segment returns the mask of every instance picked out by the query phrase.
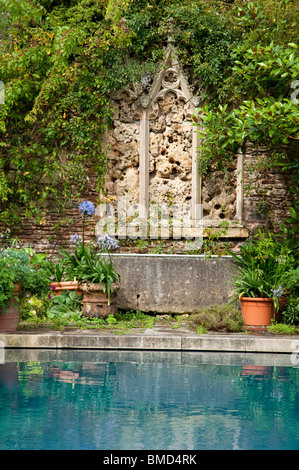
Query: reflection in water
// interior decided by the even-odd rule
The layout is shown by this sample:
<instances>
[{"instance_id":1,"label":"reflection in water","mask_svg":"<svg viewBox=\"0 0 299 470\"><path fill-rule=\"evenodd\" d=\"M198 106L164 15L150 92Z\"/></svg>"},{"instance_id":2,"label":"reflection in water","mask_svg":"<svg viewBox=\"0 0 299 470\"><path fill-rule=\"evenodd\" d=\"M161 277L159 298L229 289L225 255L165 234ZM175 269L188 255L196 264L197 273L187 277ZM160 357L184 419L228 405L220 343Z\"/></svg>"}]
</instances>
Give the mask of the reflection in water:
<instances>
[{"instance_id":1,"label":"reflection in water","mask_svg":"<svg viewBox=\"0 0 299 470\"><path fill-rule=\"evenodd\" d=\"M294 367L256 365L252 364L234 365L189 362L179 363L152 361L143 362L98 360L94 361L53 360L47 361L23 361L0 364L0 449L135 449L156 450L183 449L196 450L209 449L298 449L298 395L299 369Z\"/></svg>"}]
</instances>

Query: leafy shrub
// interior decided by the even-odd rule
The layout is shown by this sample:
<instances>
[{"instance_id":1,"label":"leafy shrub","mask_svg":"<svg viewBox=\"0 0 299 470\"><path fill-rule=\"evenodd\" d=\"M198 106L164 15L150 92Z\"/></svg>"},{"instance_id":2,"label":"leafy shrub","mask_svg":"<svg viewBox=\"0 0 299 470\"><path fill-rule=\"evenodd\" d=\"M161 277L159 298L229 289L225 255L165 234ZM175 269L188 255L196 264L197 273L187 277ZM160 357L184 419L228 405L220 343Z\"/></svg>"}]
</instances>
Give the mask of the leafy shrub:
<instances>
[{"instance_id":1,"label":"leafy shrub","mask_svg":"<svg viewBox=\"0 0 299 470\"><path fill-rule=\"evenodd\" d=\"M280 319L279 317L279 322L282 323L290 325L299 325L299 296L295 295L288 297L287 303L283 309L282 312Z\"/></svg>"},{"instance_id":2,"label":"leafy shrub","mask_svg":"<svg viewBox=\"0 0 299 470\"><path fill-rule=\"evenodd\" d=\"M39 296L39 297L35 295L31 296L28 293L27 296L23 297L21 302L20 317L21 320L26 321L30 319L35 320L45 318L48 310L52 304L52 300L50 295Z\"/></svg>"},{"instance_id":3,"label":"leafy shrub","mask_svg":"<svg viewBox=\"0 0 299 470\"><path fill-rule=\"evenodd\" d=\"M82 296L78 294L74 291L62 291L62 293L52 298L52 304L51 308L47 312L47 316L50 320L56 317L62 318L69 319L73 316L77 317L81 315L82 305Z\"/></svg>"},{"instance_id":4,"label":"leafy shrub","mask_svg":"<svg viewBox=\"0 0 299 470\"><path fill-rule=\"evenodd\" d=\"M7 308L10 300L15 294L15 285L17 284L21 286L23 296L27 293L33 293L38 296L48 293L50 280L49 277L49 272L38 262L41 258L34 256L32 252L28 253L26 249L17 249L10 248L6 249L0 250L0 307Z\"/></svg>"},{"instance_id":5,"label":"leafy shrub","mask_svg":"<svg viewBox=\"0 0 299 470\"><path fill-rule=\"evenodd\" d=\"M233 332L242 331L243 322L241 314L239 310L235 307L230 304L224 304L222 305L212 305L208 307L203 307L199 313L194 314L190 315L189 319L195 328L199 327L203 327L207 330L218 331L224 331Z\"/></svg>"}]
</instances>

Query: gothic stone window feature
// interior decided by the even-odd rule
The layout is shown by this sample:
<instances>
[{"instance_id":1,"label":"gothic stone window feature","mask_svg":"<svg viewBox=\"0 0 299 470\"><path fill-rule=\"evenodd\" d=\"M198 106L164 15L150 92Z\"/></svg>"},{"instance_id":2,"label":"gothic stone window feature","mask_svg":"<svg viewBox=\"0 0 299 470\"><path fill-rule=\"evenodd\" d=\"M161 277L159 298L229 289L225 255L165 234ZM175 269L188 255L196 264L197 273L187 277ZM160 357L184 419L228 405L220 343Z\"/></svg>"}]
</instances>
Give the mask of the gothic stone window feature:
<instances>
[{"instance_id":1,"label":"gothic stone window feature","mask_svg":"<svg viewBox=\"0 0 299 470\"><path fill-rule=\"evenodd\" d=\"M214 170L206 177L201 178L198 171L198 140L196 128L192 123L192 115L196 112L195 103L187 82L171 49L166 58L163 70L150 82L144 81L130 89L121 90L112 97L115 113L112 130L107 133L107 142L110 149L108 155L108 172L105 189L110 202L116 209L119 196L126 196L127 204L137 212L140 217L150 217L150 205L174 205L184 208L189 205L191 209L191 218L197 220L203 215L204 227L219 227L223 220L228 221L230 228L227 237L247 237L247 231L242 228L242 191L241 184L243 168L243 155L237 155L235 165L225 174Z\"/></svg>"}]
</instances>

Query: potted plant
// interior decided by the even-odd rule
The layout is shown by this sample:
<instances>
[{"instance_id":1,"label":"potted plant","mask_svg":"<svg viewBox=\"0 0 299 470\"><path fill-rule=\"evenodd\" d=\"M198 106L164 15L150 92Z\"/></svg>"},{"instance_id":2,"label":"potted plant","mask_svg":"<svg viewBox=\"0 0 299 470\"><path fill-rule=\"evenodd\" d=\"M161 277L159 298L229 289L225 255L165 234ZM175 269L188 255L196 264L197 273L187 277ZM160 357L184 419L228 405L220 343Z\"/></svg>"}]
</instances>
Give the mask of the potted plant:
<instances>
[{"instance_id":1,"label":"potted plant","mask_svg":"<svg viewBox=\"0 0 299 470\"><path fill-rule=\"evenodd\" d=\"M93 317L106 317L110 314L114 314L116 309L115 303L112 294L118 290L119 286L119 274L115 271L110 255L109 258L101 256L101 252L96 252L93 246L86 246L79 243L72 253L64 252L66 267L66 271L79 282L83 293L83 315Z\"/></svg>"},{"instance_id":2,"label":"potted plant","mask_svg":"<svg viewBox=\"0 0 299 470\"><path fill-rule=\"evenodd\" d=\"M293 268L295 261L291 251L281 242L274 240L273 234L266 234L259 232L254 240L250 240L246 242L241 246L239 255L230 251L227 252L233 257L235 264L236 274L234 282L235 287L232 292L234 299L240 299L243 320L245 325L264 326L268 326L279 309L279 300L284 293L285 289L282 283L287 272Z\"/></svg>"},{"instance_id":3,"label":"potted plant","mask_svg":"<svg viewBox=\"0 0 299 470\"><path fill-rule=\"evenodd\" d=\"M64 261L66 278L71 279L76 279L80 284L83 294L83 315L91 317L106 317L110 314L114 314L116 310L115 300L113 294L119 289L119 274L115 271L110 254L111 250L117 248L118 244L116 240L108 236L99 237L95 242L91 242L89 246L86 246L84 236L86 217L93 215L94 211L94 206L89 201L84 201L79 208L83 215L83 237L76 234L72 236L72 242L76 244L71 251L65 249L60 251Z\"/></svg>"},{"instance_id":4,"label":"potted plant","mask_svg":"<svg viewBox=\"0 0 299 470\"><path fill-rule=\"evenodd\" d=\"M50 273L51 273L50 280L51 278L51 283L50 288L53 292L54 296L58 295L65 291L76 291L77 293L82 295L82 290L81 290L79 282L75 279L70 280L66 280L67 273L66 270L65 262L64 258L53 261L48 259L46 263Z\"/></svg>"},{"instance_id":5,"label":"potted plant","mask_svg":"<svg viewBox=\"0 0 299 470\"><path fill-rule=\"evenodd\" d=\"M52 282L50 287L54 295L58 295L65 291L75 291L79 294L83 294L80 285L74 274L72 267L76 267L77 263L77 253L71 259L68 255L68 251L64 249L60 251L61 257L53 261L48 259L48 266L51 271L51 276ZM95 208L92 202L88 201L83 201L79 206L80 218L83 217L83 237L77 234L71 235L70 242L71 248L75 247L78 245L84 245L84 235L86 222L86 218L95 214Z\"/></svg>"},{"instance_id":6,"label":"potted plant","mask_svg":"<svg viewBox=\"0 0 299 470\"><path fill-rule=\"evenodd\" d=\"M28 295L31 293L39 294L46 293L49 288L49 273L42 264L43 255L35 255L31 249L25 249L5 248L0 251L0 332L4 333L8 333L16 331L20 312L20 301L21 295Z\"/></svg>"}]
</instances>

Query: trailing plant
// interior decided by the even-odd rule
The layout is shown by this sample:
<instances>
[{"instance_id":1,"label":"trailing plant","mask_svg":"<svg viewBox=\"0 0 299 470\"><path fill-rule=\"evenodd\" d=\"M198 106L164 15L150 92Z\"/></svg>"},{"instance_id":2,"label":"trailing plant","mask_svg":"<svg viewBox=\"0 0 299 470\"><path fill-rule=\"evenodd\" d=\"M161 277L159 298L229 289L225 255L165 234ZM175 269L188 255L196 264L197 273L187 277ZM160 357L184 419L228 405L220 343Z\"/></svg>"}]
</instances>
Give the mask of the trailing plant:
<instances>
[{"instance_id":1,"label":"trailing plant","mask_svg":"<svg viewBox=\"0 0 299 470\"><path fill-rule=\"evenodd\" d=\"M255 175L259 172L275 167L287 174L291 175L291 184L290 191L293 195L293 204L290 208L290 217L281 228L290 240L294 240L294 235L298 235L298 183L299 179L298 148L299 114L298 101L293 97L294 92L292 86L299 73L298 45L294 43L290 43L285 47L272 43L266 46L259 44L247 49L241 46L234 51L235 65L233 69L233 82L239 94L223 105L207 104L198 109L199 118L194 118L200 126L199 136L201 140L200 146L199 171L203 174L207 174L211 169L216 168L225 171L234 163L235 156L240 152L250 151L252 156L250 172ZM249 179L246 188L250 189L251 180ZM298 249L298 242L295 237L295 244Z\"/></svg>"}]
</instances>

